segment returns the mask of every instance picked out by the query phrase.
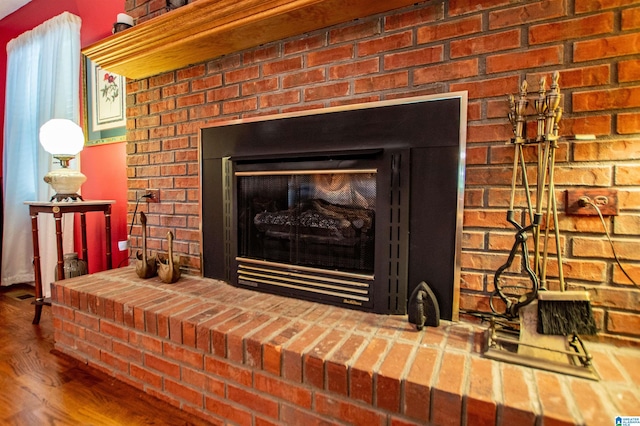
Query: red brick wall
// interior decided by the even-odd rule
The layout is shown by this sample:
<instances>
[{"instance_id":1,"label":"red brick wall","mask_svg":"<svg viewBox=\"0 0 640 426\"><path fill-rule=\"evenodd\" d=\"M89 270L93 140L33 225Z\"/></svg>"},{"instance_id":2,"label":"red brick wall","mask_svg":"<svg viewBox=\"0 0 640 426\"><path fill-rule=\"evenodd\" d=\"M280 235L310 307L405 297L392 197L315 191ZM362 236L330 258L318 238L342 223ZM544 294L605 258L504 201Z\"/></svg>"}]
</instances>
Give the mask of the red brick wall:
<instances>
[{"instance_id":1,"label":"red brick wall","mask_svg":"<svg viewBox=\"0 0 640 426\"><path fill-rule=\"evenodd\" d=\"M559 203L565 273L569 287L590 290L602 340L640 343L640 292L630 284L616 265L598 217L564 216L563 192L572 187L608 187L618 189L620 214L606 219L618 254L629 273L640 282L640 5L628 0L475 1L453 0L446 2L429 2L382 16L374 16L237 53L139 81L131 81L128 86L128 165L130 213L142 188L160 188L161 203L148 205L149 247L166 250L162 242L169 228L177 236L173 248L181 254L184 267L199 271L199 186L197 152L199 129L221 120L467 89L469 96L462 274L460 307L487 311L495 271L505 260L513 242L513 229L505 220L511 174L513 147L504 144L511 136L505 95L517 92L523 77L535 91L540 77L559 70L565 110L560 129L562 137L557 159L556 188ZM127 0L127 10L140 21L164 12L164 1ZM595 141L575 141L574 134L595 134ZM551 261L551 274L557 269Z\"/></svg>"}]
</instances>

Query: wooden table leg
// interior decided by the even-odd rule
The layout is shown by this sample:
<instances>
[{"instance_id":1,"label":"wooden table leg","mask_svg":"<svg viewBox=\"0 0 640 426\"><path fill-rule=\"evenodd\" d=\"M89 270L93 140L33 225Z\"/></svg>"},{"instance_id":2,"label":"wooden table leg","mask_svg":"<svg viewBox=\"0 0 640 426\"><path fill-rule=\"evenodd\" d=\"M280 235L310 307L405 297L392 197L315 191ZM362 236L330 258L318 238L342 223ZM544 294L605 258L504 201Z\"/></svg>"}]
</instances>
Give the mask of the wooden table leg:
<instances>
[{"instance_id":1,"label":"wooden table leg","mask_svg":"<svg viewBox=\"0 0 640 426\"><path fill-rule=\"evenodd\" d=\"M62 214L57 206L53 208L53 213L55 221L56 234L57 256L57 280L59 281L64 279L64 256L63 249L62 226Z\"/></svg>"},{"instance_id":2,"label":"wooden table leg","mask_svg":"<svg viewBox=\"0 0 640 426\"><path fill-rule=\"evenodd\" d=\"M111 241L111 223L110 219L111 211L111 207L110 204L104 214L105 218L106 244L106 259L107 263L106 268L108 269L112 269L112 264Z\"/></svg>"},{"instance_id":3,"label":"wooden table leg","mask_svg":"<svg viewBox=\"0 0 640 426\"><path fill-rule=\"evenodd\" d=\"M81 234L82 254L82 258L85 262L87 266L87 272L89 267L89 266L88 262L86 228L86 220L85 213L81 212L83 213L80 213L81 225Z\"/></svg>"},{"instance_id":4,"label":"wooden table leg","mask_svg":"<svg viewBox=\"0 0 640 426\"><path fill-rule=\"evenodd\" d=\"M40 260L39 247L37 213L31 214L32 236L34 256L33 262L34 262L35 299L35 315L32 324L39 324L42 311L43 301L42 281Z\"/></svg>"}]
</instances>

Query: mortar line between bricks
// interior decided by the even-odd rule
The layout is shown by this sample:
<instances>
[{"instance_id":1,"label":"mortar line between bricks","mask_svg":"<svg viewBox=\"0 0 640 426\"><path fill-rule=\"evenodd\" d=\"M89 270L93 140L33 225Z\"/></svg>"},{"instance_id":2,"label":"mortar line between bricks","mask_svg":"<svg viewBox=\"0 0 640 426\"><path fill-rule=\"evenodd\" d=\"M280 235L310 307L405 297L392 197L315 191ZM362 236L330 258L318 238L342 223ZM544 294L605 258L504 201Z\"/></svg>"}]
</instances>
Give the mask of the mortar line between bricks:
<instances>
[{"instance_id":1,"label":"mortar line between bricks","mask_svg":"<svg viewBox=\"0 0 640 426\"><path fill-rule=\"evenodd\" d=\"M374 336L375 335L366 334L368 335L363 336L364 339L362 343L358 349L352 354L351 358L347 361L347 366L350 373L350 371L354 362L359 358L362 353L366 348L368 343L370 343ZM350 385L350 375L349 373L348 380L348 385Z\"/></svg>"},{"instance_id":2,"label":"mortar line between bricks","mask_svg":"<svg viewBox=\"0 0 640 426\"><path fill-rule=\"evenodd\" d=\"M316 324L314 322L300 321L305 323L306 324L304 328L298 332L296 337L305 333ZM280 356L281 358L281 365L282 363L282 358L284 350L285 350L296 340L295 338L291 338L286 341L283 345L281 345L283 352L282 350ZM303 349L303 353L307 348L308 346Z\"/></svg>"},{"instance_id":3,"label":"mortar line between bricks","mask_svg":"<svg viewBox=\"0 0 640 426\"><path fill-rule=\"evenodd\" d=\"M327 362L339 348L340 348L353 336L346 331L344 335L340 340L324 357L323 362L323 390L329 391L328 387L329 379L329 375L328 370L326 366ZM350 381L347 376L347 389L349 389Z\"/></svg>"},{"instance_id":4,"label":"mortar line between bricks","mask_svg":"<svg viewBox=\"0 0 640 426\"><path fill-rule=\"evenodd\" d=\"M571 390L568 376L560 376L559 379L562 394L565 396L565 400L568 404L569 411L573 419L579 420L581 425L585 425L584 419L578 407L573 393Z\"/></svg>"},{"instance_id":5,"label":"mortar line between bricks","mask_svg":"<svg viewBox=\"0 0 640 426\"><path fill-rule=\"evenodd\" d=\"M621 372L624 372L623 376L626 380L625 385L633 384L630 379L630 376L628 372L627 373L627 368L622 364L618 358L614 355L614 356L609 357L610 362ZM596 370L597 372L597 367Z\"/></svg>"},{"instance_id":6,"label":"mortar line between bricks","mask_svg":"<svg viewBox=\"0 0 640 426\"><path fill-rule=\"evenodd\" d=\"M350 398L353 397L351 390L352 390L352 380L351 382L352 374L353 364L360 356L364 351L370 341L373 337L371 335L367 335L364 340L360 346L352 355L350 359L346 361L347 394Z\"/></svg>"},{"instance_id":7,"label":"mortar line between bricks","mask_svg":"<svg viewBox=\"0 0 640 426\"><path fill-rule=\"evenodd\" d=\"M536 417L536 426L543 426L544 416L542 409L542 403L539 396L538 391L538 387L535 379L534 372L531 368L526 368L523 372L523 374L529 395L529 399L531 403L532 412Z\"/></svg>"},{"instance_id":8,"label":"mortar line between bricks","mask_svg":"<svg viewBox=\"0 0 640 426\"><path fill-rule=\"evenodd\" d=\"M541 414L536 414L535 423L535 425L533 426L544 426L543 424L544 420L544 416Z\"/></svg>"},{"instance_id":9,"label":"mortar line between bricks","mask_svg":"<svg viewBox=\"0 0 640 426\"><path fill-rule=\"evenodd\" d=\"M323 332L300 351L301 373L301 383L306 385L310 385L305 382L305 374L306 364L304 359L309 350L323 340L325 336L326 336L335 328L331 327L330 328L326 328ZM304 329L306 330L314 325L314 322ZM292 341L288 343L294 342L295 340ZM283 349L287 349L284 346Z\"/></svg>"},{"instance_id":10,"label":"mortar line between bricks","mask_svg":"<svg viewBox=\"0 0 640 426\"><path fill-rule=\"evenodd\" d=\"M496 426L502 424L502 420L504 407L503 378L502 372L499 363L492 363L492 376L493 378L492 395L497 404L496 411Z\"/></svg>"},{"instance_id":11,"label":"mortar line between bricks","mask_svg":"<svg viewBox=\"0 0 640 426\"><path fill-rule=\"evenodd\" d=\"M270 319L264 322L259 326L255 328L248 334L243 335L241 339L242 361L242 365L248 365L247 358L247 341L250 337L278 319L278 317L270 315ZM260 366L262 366L262 355L260 361ZM277 331L271 334L274 335ZM261 346L261 353L262 351L262 344ZM282 329L281 327L278 331Z\"/></svg>"},{"instance_id":12,"label":"mortar line between bricks","mask_svg":"<svg viewBox=\"0 0 640 426\"><path fill-rule=\"evenodd\" d=\"M390 352L394 342L393 339L384 339L389 341L392 344L385 345L385 351L378 358L377 362L369 367L372 372L372 398L373 406L376 407L378 402L377 399L378 394L377 391L377 386L379 371L380 367Z\"/></svg>"},{"instance_id":13,"label":"mortar line between bricks","mask_svg":"<svg viewBox=\"0 0 640 426\"><path fill-rule=\"evenodd\" d=\"M415 360L420 345L415 345L407 358L404 368L401 374L400 381L400 393L399 397L401 406L399 411L401 415L406 415L404 408L405 408L405 403L404 405L406 391L405 390L405 386L409 372L410 372Z\"/></svg>"},{"instance_id":14,"label":"mortar line between bricks","mask_svg":"<svg viewBox=\"0 0 640 426\"><path fill-rule=\"evenodd\" d=\"M447 329L444 337L440 346L437 347L438 355L436 360L435 365L434 373L431 378L430 388L429 392L430 396L429 401L429 420L432 424L434 421L434 404L436 383L437 383L439 378L444 357L444 352L443 347L446 346L446 340L448 340L449 334L449 330Z\"/></svg>"},{"instance_id":15,"label":"mortar line between bricks","mask_svg":"<svg viewBox=\"0 0 640 426\"><path fill-rule=\"evenodd\" d=\"M615 391L612 386L601 387L597 387L595 390L598 395L604 399L606 396L606 400L610 403L607 406L615 409L615 412L611 412L612 418L620 412L621 412L617 405L614 397L611 393Z\"/></svg>"},{"instance_id":16,"label":"mortar line between bricks","mask_svg":"<svg viewBox=\"0 0 640 426\"><path fill-rule=\"evenodd\" d=\"M461 426L467 426L467 404L469 392L470 384L471 360L471 355L468 351L465 355L465 359L463 377L463 386L461 386L462 397L461 406Z\"/></svg>"},{"instance_id":17,"label":"mortar line between bricks","mask_svg":"<svg viewBox=\"0 0 640 426\"><path fill-rule=\"evenodd\" d=\"M291 325L294 321L289 318L285 318L290 321L279 328L275 330L270 334L266 336L262 339L264 342L268 342L272 340L276 337L285 329ZM251 339L251 337L255 335L258 331L277 320L281 318L277 316L273 316L272 319L267 322L262 326L254 330L249 334L245 335L243 338L243 350L246 351L246 347L244 347L247 339ZM260 342L261 348L265 343Z\"/></svg>"}]
</instances>

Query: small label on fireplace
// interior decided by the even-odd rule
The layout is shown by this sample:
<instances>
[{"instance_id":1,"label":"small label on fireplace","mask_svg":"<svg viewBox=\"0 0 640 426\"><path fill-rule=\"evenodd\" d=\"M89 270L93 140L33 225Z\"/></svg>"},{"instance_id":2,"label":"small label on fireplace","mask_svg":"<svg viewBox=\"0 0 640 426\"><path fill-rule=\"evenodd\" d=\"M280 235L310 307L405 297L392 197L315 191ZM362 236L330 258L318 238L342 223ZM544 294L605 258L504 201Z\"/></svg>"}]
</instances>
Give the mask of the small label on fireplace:
<instances>
[{"instance_id":1,"label":"small label on fireplace","mask_svg":"<svg viewBox=\"0 0 640 426\"><path fill-rule=\"evenodd\" d=\"M245 280L243 279L239 279L238 282L240 284L249 286L258 288L258 284L254 282Z\"/></svg>"},{"instance_id":2,"label":"small label on fireplace","mask_svg":"<svg viewBox=\"0 0 640 426\"><path fill-rule=\"evenodd\" d=\"M355 300L349 299L343 299L343 303L353 305L361 306L363 305L362 303Z\"/></svg>"}]
</instances>

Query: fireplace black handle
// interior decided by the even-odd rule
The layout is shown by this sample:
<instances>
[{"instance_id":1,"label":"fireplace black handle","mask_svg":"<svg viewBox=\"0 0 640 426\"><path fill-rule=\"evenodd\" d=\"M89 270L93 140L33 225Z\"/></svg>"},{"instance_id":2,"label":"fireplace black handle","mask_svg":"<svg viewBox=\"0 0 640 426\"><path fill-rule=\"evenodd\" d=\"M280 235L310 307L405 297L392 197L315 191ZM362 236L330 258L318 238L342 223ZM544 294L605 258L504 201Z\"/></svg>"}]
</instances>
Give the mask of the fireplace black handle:
<instances>
[{"instance_id":1,"label":"fireplace black handle","mask_svg":"<svg viewBox=\"0 0 640 426\"><path fill-rule=\"evenodd\" d=\"M521 226L514 218L514 210L507 210L507 221L517 229L514 238L514 242L506 262L497 270L494 279L495 293L505 302L506 308L506 315L510 317L516 317L520 308L527 305L536 299L539 287L539 280L537 275L532 269L530 265L527 241L528 239L528 232L539 226L542 216L541 214L535 214L532 223L525 227ZM522 265L532 284L532 290L524 295L520 296L515 303L513 301L514 297L509 297L503 290L508 287L503 287L500 283L500 277L512 264L519 249L522 254ZM493 304L493 296L490 304L493 312L498 313Z\"/></svg>"}]
</instances>

